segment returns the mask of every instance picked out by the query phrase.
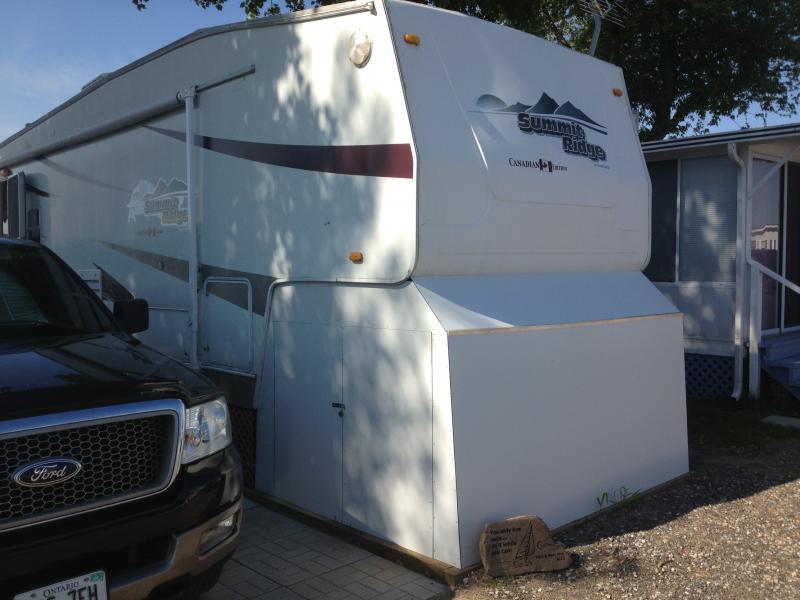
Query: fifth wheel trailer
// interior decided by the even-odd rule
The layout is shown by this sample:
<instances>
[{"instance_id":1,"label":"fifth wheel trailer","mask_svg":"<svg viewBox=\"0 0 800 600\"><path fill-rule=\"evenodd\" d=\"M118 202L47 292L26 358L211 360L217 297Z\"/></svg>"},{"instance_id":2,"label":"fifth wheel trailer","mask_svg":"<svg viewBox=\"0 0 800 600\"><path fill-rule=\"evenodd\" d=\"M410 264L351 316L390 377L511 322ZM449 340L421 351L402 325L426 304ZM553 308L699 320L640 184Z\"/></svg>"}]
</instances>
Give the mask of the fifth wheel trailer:
<instances>
[{"instance_id":1,"label":"fifth wheel trailer","mask_svg":"<svg viewBox=\"0 0 800 600\"><path fill-rule=\"evenodd\" d=\"M199 31L86 86L78 95L0 144L0 167L13 171L3 186L21 237L37 237L75 268L108 300L137 296L150 301L151 327L141 340L198 367L226 387L237 418L238 444L252 457L251 486L277 499L459 568L478 562L478 535L486 522L532 512L555 527L592 513L605 492L649 489L688 471L681 315L640 272L648 262L650 190L620 68L520 32L443 10L394 0L351 3Z\"/></svg>"}]
</instances>

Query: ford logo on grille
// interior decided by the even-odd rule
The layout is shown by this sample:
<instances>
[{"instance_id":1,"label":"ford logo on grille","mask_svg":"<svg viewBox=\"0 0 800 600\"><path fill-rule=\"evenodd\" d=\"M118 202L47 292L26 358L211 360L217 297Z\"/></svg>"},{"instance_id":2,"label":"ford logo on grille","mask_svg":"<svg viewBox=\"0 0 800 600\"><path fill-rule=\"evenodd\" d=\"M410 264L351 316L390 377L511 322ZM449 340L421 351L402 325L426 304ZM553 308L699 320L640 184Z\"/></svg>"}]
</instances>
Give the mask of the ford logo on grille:
<instances>
[{"instance_id":1,"label":"ford logo on grille","mask_svg":"<svg viewBox=\"0 0 800 600\"><path fill-rule=\"evenodd\" d=\"M45 460L41 460L21 467L14 472L13 477L14 481L19 485L25 487L40 487L54 485L68 480L75 476L81 471L82 467L80 462L71 458L50 458Z\"/></svg>"}]
</instances>

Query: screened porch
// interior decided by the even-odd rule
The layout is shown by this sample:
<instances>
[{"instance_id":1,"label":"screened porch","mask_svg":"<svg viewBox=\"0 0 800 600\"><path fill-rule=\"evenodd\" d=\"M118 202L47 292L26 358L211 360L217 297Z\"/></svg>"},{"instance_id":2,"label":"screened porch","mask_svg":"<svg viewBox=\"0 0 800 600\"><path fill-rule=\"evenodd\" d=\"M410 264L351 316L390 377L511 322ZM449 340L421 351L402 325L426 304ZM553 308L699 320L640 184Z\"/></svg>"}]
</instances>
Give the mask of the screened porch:
<instances>
[{"instance_id":1,"label":"screened porch","mask_svg":"<svg viewBox=\"0 0 800 600\"><path fill-rule=\"evenodd\" d=\"M761 360L758 350L779 338L787 340L797 338L798 374L800 378L800 126L790 125L643 144L652 183L652 236L651 259L645 273L683 313L688 380L692 363L714 364L715 377L723 379L731 395L741 397L745 360L750 359L749 392L758 396Z\"/></svg>"}]
</instances>

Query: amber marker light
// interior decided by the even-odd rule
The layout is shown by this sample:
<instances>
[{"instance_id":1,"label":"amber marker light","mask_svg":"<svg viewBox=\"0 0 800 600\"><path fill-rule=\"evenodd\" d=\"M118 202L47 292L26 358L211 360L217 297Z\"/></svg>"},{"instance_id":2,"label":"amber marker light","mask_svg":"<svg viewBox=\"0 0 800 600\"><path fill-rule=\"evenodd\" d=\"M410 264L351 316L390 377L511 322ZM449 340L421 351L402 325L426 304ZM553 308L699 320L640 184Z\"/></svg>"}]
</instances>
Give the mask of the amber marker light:
<instances>
[{"instance_id":1,"label":"amber marker light","mask_svg":"<svg viewBox=\"0 0 800 600\"><path fill-rule=\"evenodd\" d=\"M360 264L363 263L364 258L362 252L355 251L350 253L349 258L350 261L356 264Z\"/></svg>"},{"instance_id":2,"label":"amber marker light","mask_svg":"<svg viewBox=\"0 0 800 600\"><path fill-rule=\"evenodd\" d=\"M403 37L404 41L408 44L416 46L419 46L421 42L420 36L416 34L406 33Z\"/></svg>"},{"instance_id":3,"label":"amber marker light","mask_svg":"<svg viewBox=\"0 0 800 600\"><path fill-rule=\"evenodd\" d=\"M620 97L623 95L623 91L622 89L618 87L614 87L612 91L615 97Z\"/></svg>"},{"instance_id":4,"label":"amber marker light","mask_svg":"<svg viewBox=\"0 0 800 600\"><path fill-rule=\"evenodd\" d=\"M0 177L2 177L6 178L11 176L12 175L12 171L8 168L4 168L0 170Z\"/></svg>"}]
</instances>

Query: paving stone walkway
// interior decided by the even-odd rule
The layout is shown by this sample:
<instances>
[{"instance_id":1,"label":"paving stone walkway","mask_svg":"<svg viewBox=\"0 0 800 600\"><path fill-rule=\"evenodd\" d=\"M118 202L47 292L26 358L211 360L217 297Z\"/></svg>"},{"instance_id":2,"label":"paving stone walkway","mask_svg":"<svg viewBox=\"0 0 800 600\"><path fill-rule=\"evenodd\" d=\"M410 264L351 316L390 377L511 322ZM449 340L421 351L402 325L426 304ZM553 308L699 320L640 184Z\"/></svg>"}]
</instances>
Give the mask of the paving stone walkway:
<instances>
[{"instance_id":1,"label":"paving stone walkway","mask_svg":"<svg viewBox=\"0 0 800 600\"><path fill-rule=\"evenodd\" d=\"M226 566L218 585L201 600L317 600L426 600L452 597L447 586L418 574L392 562L267 508L247 501L240 544L236 553Z\"/></svg>"}]
</instances>

